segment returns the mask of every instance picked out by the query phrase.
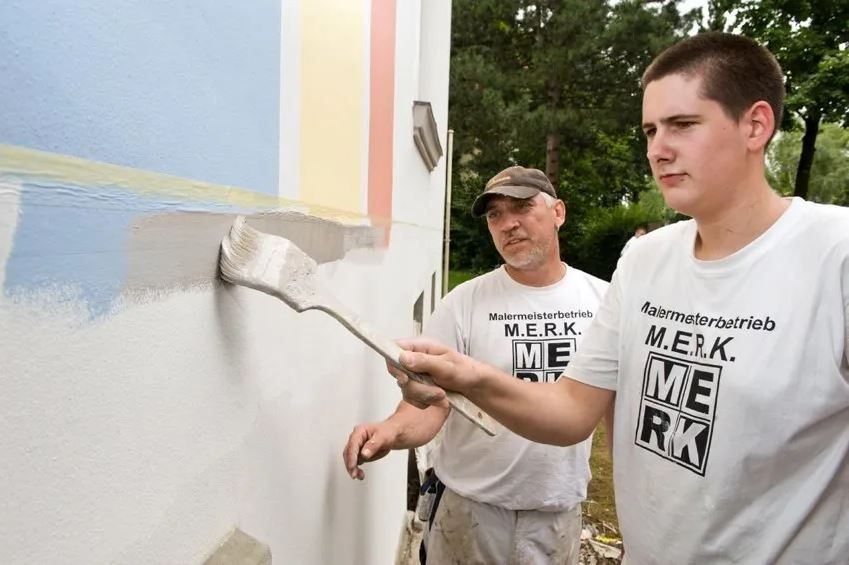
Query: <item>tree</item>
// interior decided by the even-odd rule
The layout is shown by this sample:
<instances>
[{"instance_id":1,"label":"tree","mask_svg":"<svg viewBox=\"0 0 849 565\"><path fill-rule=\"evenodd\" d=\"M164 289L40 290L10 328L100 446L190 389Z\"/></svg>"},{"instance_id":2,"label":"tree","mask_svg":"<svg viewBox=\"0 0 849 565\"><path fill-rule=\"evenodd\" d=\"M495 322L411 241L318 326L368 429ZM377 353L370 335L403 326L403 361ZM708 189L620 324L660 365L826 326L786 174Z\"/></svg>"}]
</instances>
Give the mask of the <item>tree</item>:
<instances>
[{"instance_id":1,"label":"tree","mask_svg":"<svg viewBox=\"0 0 849 565\"><path fill-rule=\"evenodd\" d=\"M574 249L570 257L572 261L588 272L606 280L610 280L625 243L639 225L653 229L679 218L674 211L666 206L662 195L656 186L641 193L637 203L620 203L612 207L590 209L574 234Z\"/></svg>"},{"instance_id":2,"label":"tree","mask_svg":"<svg viewBox=\"0 0 849 565\"><path fill-rule=\"evenodd\" d=\"M794 193L802 198L807 196L821 121L829 121L849 126L849 52L846 47L849 42L849 0L743 0L735 3L721 1L722 9L736 9L736 24L743 33L760 41L773 52L784 70L787 95L785 129L793 126L792 113L800 118L804 126L796 175Z\"/></svg>"},{"instance_id":3,"label":"tree","mask_svg":"<svg viewBox=\"0 0 849 565\"><path fill-rule=\"evenodd\" d=\"M826 123L821 126L817 141L816 157L812 165L812 172L808 196L812 201L849 206L849 130L836 124ZM771 185L782 194L793 194L803 132L796 128L788 132L782 132L769 148L768 169Z\"/></svg>"},{"instance_id":4,"label":"tree","mask_svg":"<svg viewBox=\"0 0 849 565\"><path fill-rule=\"evenodd\" d=\"M454 2L449 121L455 132L454 191L452 210L452 261L454 265L481 269L498 263L499 259L489 244L485 226L469 217L469 206L487 178L514 162L545 170L570 208L563 242L568 256L573 250L575 233L589 208L616 206L623 201L634 201L649 184L644 141L639 128L641 109L640 74L653 57L683 34L694 19L694 15L680 16L675 0L659 2L624 0L612 6L605 1L565 0L480 0Z\"/></svg>"}]
</instances>

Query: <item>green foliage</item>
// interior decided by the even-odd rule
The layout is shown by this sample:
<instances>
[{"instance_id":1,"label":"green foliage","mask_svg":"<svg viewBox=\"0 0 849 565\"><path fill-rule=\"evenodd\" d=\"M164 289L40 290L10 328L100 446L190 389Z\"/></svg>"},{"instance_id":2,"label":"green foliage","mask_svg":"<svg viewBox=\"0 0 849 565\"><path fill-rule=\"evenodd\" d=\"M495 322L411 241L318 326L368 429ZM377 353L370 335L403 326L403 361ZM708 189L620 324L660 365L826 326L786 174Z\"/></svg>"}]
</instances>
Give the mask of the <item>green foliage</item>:
<instances>
[{"instance_id":1,"label":"green foliage","mask_svg":"<svg viewBox=\"0 0 849 565\"><path fill-rule=\"evenodd\" d=\"M486 180L470 173L455 178L452 191L452 206L450 260L452 268L465 269L478 272L486 271L498 265L501 260L493 244L484 219L480 218L473 218L470 212L473 200L482 190Z\"/></svg>"},{"instance_id":2,"label":"green foliage","mask_svg":"<svg viewBox=\"0 0 849 565\"><path fill-rule=\"evenodd\" d=\"M567 202L568 216L562 239L565 256L578 267L584 256L577 247L585 233L583 223L597 207L618 209L624 202L637 202L639 194L650 186L650 175L645 156L645 143L639 128L641 113L640 74L654 56L692 27L696 13L680 15L676 0L645 2L641 0L604 1L566 0L460 0L453 4L449 123L454 132L451 265L480 272L501 263L483 220L472 218L468 209L488 178L513 163L546 170L546 142L553 134L559 141L559 164L558 193ZM621 237L634 231L629 217L622 216ZM605 271L615 260L616 254L603 254Z\"/></svg>"},{"instance_id":3,"label":"green foliage","mask_svg":"<svg viewBox=\"0 0 849 565\"><path fill-rule=\"evenodd\" d=\"M843 205L849 205L849 131L836 124L824 124L817 139L816 147L808 196L811 201ZM784 194L793 194L798 161L801 150L802 131L794 130L781 134L772 144L768 159L770 183L775 189Z\"/></svg>"},{"instance_id":4,"label":"green foliage","mask_svg":"<svg viewBox=\"0 0 849 565\"><path fill-rule=\"evenodd\" d=\"M591 209L576 230L572 230L563 236L575 239L565 241L564 246L571 250L571 262L594 275L607 280L611 277L623 247L639 225L653 229L676 219L675 213L665 206L661 193L655 188L641 193L639 201L635 204L621 203L615 206Z\"/></svg>"},{"instance_id":5,"label":"green foliage","mask_svg":"<svg viewBox=\"0 0 849 565\"><path fill-rule=\"evenodd\" d=\"M849 0L719 0L720 9L734 12L737 28L745 34L758 40L774 53L784 72L787 96L784 129L795 128L794 115L802 120L807 135L797 138L802 148L799 154L794 193L801 196L807 196L816 139L821 120L849 126L849 4Z\"/></svg>"},{"instance_id":6,"label":"green foliage","mask_svg":"<svg viewBox=\"0 0 849 565\"><path fill-rule=\"evenodd\" d=\"M849 63L846 49L849 38L849 0L743 0L736 3L738 9L737 20L742 32L759 40L774 53L785 73L787 92L787 109L803 115L816 108L826 120L845 123L849 116Z\"/></svg>"}]
</instances>

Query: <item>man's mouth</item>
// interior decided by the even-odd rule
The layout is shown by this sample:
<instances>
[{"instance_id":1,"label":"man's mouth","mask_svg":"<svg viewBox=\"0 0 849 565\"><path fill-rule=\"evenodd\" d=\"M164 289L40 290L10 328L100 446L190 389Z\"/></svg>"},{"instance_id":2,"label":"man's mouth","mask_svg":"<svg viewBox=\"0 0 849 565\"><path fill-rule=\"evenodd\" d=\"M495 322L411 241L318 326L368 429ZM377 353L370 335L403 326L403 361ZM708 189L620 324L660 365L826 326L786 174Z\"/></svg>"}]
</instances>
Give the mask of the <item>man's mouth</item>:
<instances>
[{"instance_id":1,"label":"man's mouth","mask_svg":"<svg viewBox=\"0 0 849 565\"><path fill-rule=\"evenodd\" d=\"M659 178L662 182L671 184L679 181L687 175L684 173L665 173L660 175L659 174Z\"/></svg>"},{"instance_id":2,"label":"man's mouth","mask_svg":"<svg viewBox=\"0 0 849 565\"><path fill-rule=\"evenodd\" d=\"M525 241L525 238L511 238L507 240L506 239L504 246L507 247Z\"/></svg>"}]
</instances>

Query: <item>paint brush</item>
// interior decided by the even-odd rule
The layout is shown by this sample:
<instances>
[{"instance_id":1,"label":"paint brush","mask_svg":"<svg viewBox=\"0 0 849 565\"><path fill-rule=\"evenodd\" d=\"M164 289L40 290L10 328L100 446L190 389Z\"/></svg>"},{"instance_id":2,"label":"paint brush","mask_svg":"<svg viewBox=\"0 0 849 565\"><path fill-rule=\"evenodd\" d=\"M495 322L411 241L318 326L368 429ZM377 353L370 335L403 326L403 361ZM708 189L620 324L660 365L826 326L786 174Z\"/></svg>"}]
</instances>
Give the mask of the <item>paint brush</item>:
<instances>
[{"instance_id":1,"label":"paint brush","mask_svg":"<svg viewBox=\"0 0 849 565\"><path fill-rule=\"evenodd\" d=\"M234 222L229 233L222 241L220 267L222 277L229 282L258 290L278 298L298 312L313 309L326 312L338 321L353 334L385 358L387 362L401 370L413 380L424 384L434 384L427 376L413 372L402 365L399 360L402 350L397 344L378 335L361 318L323 289L318 275L316 262L293 243L285 238L260 232L246 225L245 217L239 215ZM494 436L497 425L493 419L469 400L456 392L446 391L446 396L451 407L467 418L490 436Z\"/></svg>"}]
</instances>

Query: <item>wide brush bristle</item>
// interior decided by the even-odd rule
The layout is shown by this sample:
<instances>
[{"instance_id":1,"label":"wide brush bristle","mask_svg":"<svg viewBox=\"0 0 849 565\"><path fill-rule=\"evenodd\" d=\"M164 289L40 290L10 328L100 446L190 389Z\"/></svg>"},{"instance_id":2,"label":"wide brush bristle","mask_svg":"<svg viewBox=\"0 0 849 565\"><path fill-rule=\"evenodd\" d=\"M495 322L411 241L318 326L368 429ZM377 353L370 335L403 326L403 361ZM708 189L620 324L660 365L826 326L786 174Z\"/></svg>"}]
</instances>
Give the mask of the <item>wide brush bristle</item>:
<instances>
[{"instance_id":1,"label":"wide brush bristle","mask_svg":"<svg viewBox=\"0 0 849 565\"><path fill-rule=\"evenodd\" d=\"M228 235L222 242L220 266L222 278L231 283L256 289L280 298L300 312L314 303L317 281L316 262L293 243L282 237L260 232L246 225L245 218L240 216L234 222Z\"/></svg>"},{"instance_id":2,"label":"wide brush bristle","mask_svg":"<svg viewBox=\"0 0 849 565\"><path fill-rule=\"evenodd\" d=\"M232 283L237 284L242 282L251 262L254 258L257 247L258 232L246 225L244 216L238 216L234 222L227 237L222 241L222 250L220 266L222 277Z\"/></svg>"}]
</instances>

